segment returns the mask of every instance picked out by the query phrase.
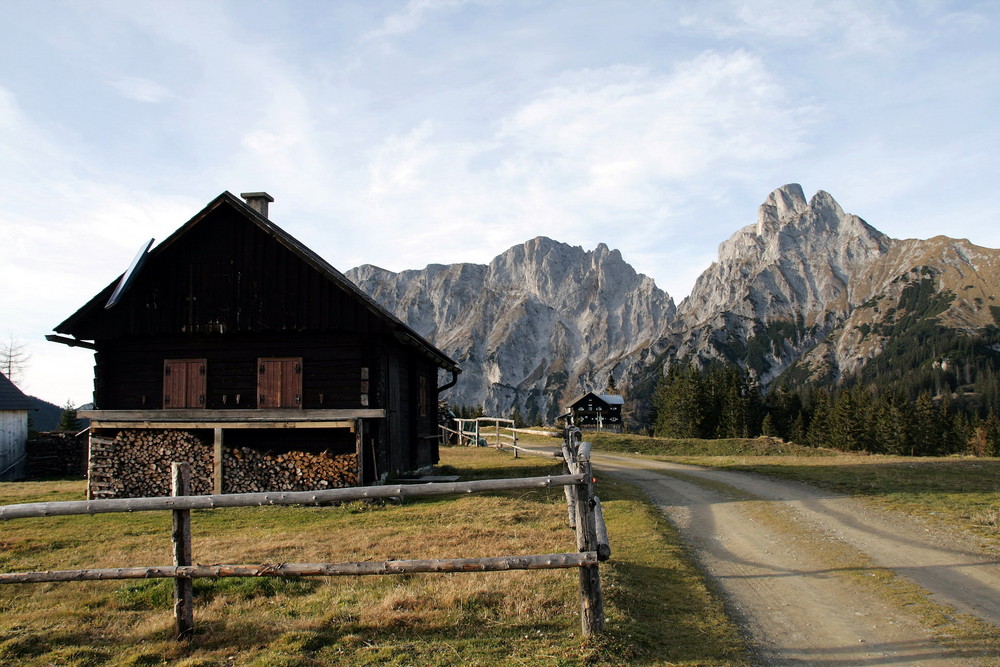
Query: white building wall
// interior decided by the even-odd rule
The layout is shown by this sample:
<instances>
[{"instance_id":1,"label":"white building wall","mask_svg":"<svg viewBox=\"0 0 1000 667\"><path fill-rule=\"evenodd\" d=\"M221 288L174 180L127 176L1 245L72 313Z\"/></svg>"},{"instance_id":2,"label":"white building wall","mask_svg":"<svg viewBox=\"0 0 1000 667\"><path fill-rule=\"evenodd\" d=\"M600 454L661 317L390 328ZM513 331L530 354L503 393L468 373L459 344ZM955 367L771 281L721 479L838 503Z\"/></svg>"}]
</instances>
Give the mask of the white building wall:
<instances>
[{"instance_id":1,"label":"white building wall","mask_svg":"<svg viewBox=\"0 0 1000 667\"><path fill-rule=\"evenodd\" d=\"M26 410L19 411L0 411L0 481L8 481L21 478L26 475L26 445L28 434L28 414Z\"/></svg>"}]
</instances>

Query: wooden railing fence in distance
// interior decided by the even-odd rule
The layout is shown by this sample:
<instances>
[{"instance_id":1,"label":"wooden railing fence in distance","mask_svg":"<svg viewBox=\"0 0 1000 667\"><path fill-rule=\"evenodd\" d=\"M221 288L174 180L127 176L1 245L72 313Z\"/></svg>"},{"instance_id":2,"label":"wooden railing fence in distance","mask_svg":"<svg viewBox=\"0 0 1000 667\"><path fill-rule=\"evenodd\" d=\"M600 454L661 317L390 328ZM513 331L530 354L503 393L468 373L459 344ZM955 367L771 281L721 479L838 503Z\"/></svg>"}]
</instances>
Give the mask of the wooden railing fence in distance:
<instances>
[{"instance_id":1,"label":"wooden railing fence in distance","mask_svg":"<svg viewBox=\"0 0 1000 667\"><path fill-rule=\"evenodd\" d=\"M0 584L148 578L175 578L175 623L177 639L187 638L194 632L192 578L275 576L327 576L492 571L579 568L583 635L589 636L604 630L604 618L598 564L611 556L599 503L593 493L594 480L590 470L589 451L567 433L567 474L538 477L439 483L342 488L294 492L232 494L190 496L190 469L187 463L172 464L173 496L50 502L0 506L0 521L31 517L47 517L147 511L172 511L173 565L51 571L0 573ZM575 508L570 510L571 524L577 531L577 552L471 558L396 560L377 562L192 565L190 510L275 505L317 505L374 498L415 497L509 490L564 487Z\"/></svg>"},{"instance_id":2,"label":"wooden railing fence in distance","mask_svg":"<svg viewBox=\"0 0 1000 667\"><path fill-rule=\"evenodd\" d=\"M517 439L516 431L513 420L495 417L477 417L475 418L452 418L455 425L454 429L448 427L443 424L439 425L441 444L453 444L467 446L487 446L502 447L505 441L510 442L516 445Z\"/></svg>"},{"instance_id":3,"label":"wooden railing fence in distance","mask_svg":"<svg viewBox=\"0 0 1000 667\"><path fill-rule=\"evenodd\" d=\"M557 438L563 437L562 433L533 430L515 427L515 420L493 417L479 417L475 418L453 418L455 428L451 428L444 424L439 425L440 445L491 446L500 449L511 449L517 459L522 452L546 456L560 456L549 452L525 447L519 444L518 434L542 435Z\"/></svg>"}]
</instances>

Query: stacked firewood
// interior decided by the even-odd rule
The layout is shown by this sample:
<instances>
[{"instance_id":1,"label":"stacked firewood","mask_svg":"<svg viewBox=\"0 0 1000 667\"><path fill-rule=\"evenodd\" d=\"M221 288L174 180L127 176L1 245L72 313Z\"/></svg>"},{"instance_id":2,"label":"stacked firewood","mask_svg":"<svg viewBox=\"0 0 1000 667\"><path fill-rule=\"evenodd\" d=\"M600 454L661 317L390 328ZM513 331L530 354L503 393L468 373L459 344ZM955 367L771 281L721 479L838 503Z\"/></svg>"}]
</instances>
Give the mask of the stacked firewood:
<instances>
[{"instance_id":1,"label":"stacked firewood","mask_svg":"<svg viewBox=\"0 0 1000 667\"><path fill-rule=\"evenodd\" d=\"M326 452L315 453L292 451L278 454L268 453L246 447L225 448L223 459L223 488L226 493L235 493L269 491L293 491L354 486L358 484L357 457L354 453L337 455Z\"/></svg>"},{"instance_id":2,"label":"stacked firewood","mask_svg":"<svg viewBox=\"0 0 1000 667\"><path fill-rule=\"evenodd\" d=\"M90 475L91 498L167 496L171 494L171 463L176 462L189 462L192 466L191 488L194 495L211 494L213 475L213 447L190 431L148 429L131 429L119 431L114 439L91 437Z\"/></svg>"},{"instance_id":3,"label":"stacked firewood","mask_svg":"<svg viewBox=\"0 0 1000 667\"><path fill-rule=\"evenodd\" d=\"M149 429L120 430L114 438L91 436L89 474L91 498L113 498L163 496L171 494L171 463L188 462L192 464L191 488L194 495L213 493L214 479L214 445L189 431ZM358 484L357 457L355 453L336 455L327 452L313 453L296 451L274 454L247 447L223 447L223 493L248 493L272 491L294 491L353 486Z\"/></svg>"},{"instance_id":4,"label":"stacked firewood","mask_svg":"<svg viewBox=\"0 0 1000 667\"><path fill-rule=\"evenodd\" d=\"M39 433L27 442L28 476L33 479L58 476L83 476L86 471L86 436L77 437L71 432L55 431Z\"/></svg>"}]
</instances>

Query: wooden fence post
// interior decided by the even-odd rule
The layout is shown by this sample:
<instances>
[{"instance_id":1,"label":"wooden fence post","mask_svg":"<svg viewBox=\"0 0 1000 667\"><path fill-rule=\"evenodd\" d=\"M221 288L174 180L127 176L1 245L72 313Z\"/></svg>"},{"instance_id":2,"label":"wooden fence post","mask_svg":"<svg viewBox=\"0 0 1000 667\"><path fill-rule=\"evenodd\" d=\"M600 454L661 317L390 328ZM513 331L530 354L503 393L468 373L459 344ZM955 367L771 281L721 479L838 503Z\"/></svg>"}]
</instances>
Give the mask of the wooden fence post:
<instances>
[{"instance_id":1,"label":"wooden fence post","mask_svg":"<svg viewBox=\"0 0 1000 667\"><path fill-rule=\"evenodd\" d=\"M188 639L193 633L193 583L190 578L176 577L174 581L174 611L176 639ZM178 566L192 565L190 510L172 510L172 521L173 565ZM191 466L186 462L171 464L172 480L172 496L189 496L190 490Z\"/></svg>"},{"instance_id":2,"label":"wooden fence post","mask_svg":"<svg viewBox=\"0 0 1000 667\"><path fill-rule=\"evenodd\" d=\"M589 453L589 443L581 443L570 447L576 462L576 472L585 475L584 483L575 486L576 526L578 547L581 552L598 551L598 546L593 485L593 475ZM590 636L604 632L605 620L599 566L595 564L581 567L579 573L581 601L581 623L583 636Z\"/></svg>"}]
</instances>

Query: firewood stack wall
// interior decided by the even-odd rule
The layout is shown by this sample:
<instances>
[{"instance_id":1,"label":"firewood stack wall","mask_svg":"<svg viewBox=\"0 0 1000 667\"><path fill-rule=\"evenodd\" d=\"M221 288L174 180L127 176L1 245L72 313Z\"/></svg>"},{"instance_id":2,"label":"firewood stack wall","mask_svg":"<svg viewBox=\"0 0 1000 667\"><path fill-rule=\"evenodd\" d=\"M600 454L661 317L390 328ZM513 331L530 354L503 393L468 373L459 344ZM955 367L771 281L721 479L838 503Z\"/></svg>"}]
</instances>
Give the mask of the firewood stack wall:
<instances>
[{"instance_id":1,"label":"firewood stack wall","mask_svg":"<svg viewBox=\"0 0 1000 667\"><path fill-rule=\"evenodd\" d=\"M214 447L210 436L204 438L190 431L147 429L120 430L114 438L92 435L90 449L90 498L115 498L161 496L170 495L171 462L182 461L192 463L191 492L196 495L213 493L214 465ZM358 485L357 458L353 453L336 455L325 452L288 451L276 454L248 447L223 447L223 493L310 490Z\"/></svg>"},{"instance_id":2,"label":"firewood stack wall","mask_svg":"<svg viewBox=\"0 0 1000 667\"><path fill-rule=\"evenodd\" d=\"M352 453L336 455L325 452L315 453L294 451L278 454L269 454L248 447L224 448L223 465L223 488L228 493L256 492L265 490L282 491L310 490L354 486L358 484L357 467L357 455Z\"/></svg>"},{"instance_id":3,"label":"firewood stack wall","mask_svg":"<svg viewBox=\"0 0 1000 667\"><path fill-rule=\"evenodd\" d=\"M189 431L150 429L119 430L114 439L91 436L90 475L90 497L95 498L112 498L166 496L171 494L171 462L190 462L192 467L191 486L193 495L210 494L213 489L213 445Z\"/></svg>"},{"instance_id":4,"label":"firewood stack wall","mask_svg":"<svg viewBox=\"0 0 1000 667\"><path fill-rule=\"evenodd\" d=\"M55 431L39 433L27 442L28 477L32 479L67 476L81 477L85 475L87 467L86 444L86 436L75 436L72 432Z\"/></svg>"}]
</instances>

